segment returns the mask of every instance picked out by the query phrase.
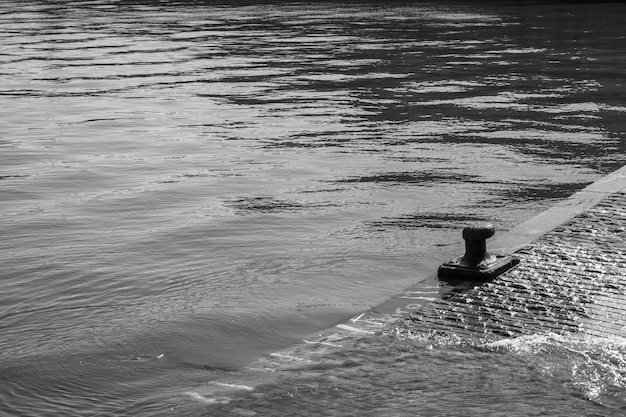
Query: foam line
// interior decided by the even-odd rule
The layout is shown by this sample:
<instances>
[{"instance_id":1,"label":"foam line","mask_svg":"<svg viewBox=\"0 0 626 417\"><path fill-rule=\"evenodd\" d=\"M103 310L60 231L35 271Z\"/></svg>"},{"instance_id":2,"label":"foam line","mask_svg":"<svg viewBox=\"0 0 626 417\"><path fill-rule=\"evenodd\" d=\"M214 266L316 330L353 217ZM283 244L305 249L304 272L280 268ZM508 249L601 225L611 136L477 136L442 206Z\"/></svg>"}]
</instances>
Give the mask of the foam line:
<instances>
[{"instance_id":1,"label":"foam line","mask_svg":"<svg viewBox=\"0 0 626 417\"><path fill-rule=\"evenodd\" d=\"M317 344L329 346L334 347L343 347L343 345L335 344L327 342L319 341L311 341L303 340L304 343L309 344Z\"/></svg>"},{"instance_id":2,"label":"foam line","mask_svg":"<svg viewBox=\"0 0 626 417\"><path fill-rule=\"evenodd\" d=\"M344 324L340 324L335 327L342 329L358 333L374 334L375 332L350 326Z\"/></svg>"},{"instance_id":3,"label":"foam line","mask_svg":"<svg viewBox=\"0 0 626 417\"><path fill-rule=\"evenodd\" d=\"M217 381L210 381L210 383L221 386L232 388L249 391L253 391L254 389L255 388L246 385L242 385L225 383Z\"/></svg>"},{"instance_id":4,"label":"foam line","mask_svg":"<svg viewBox=\"0 0 626 417\"><path fill-rule=\"evenodd\" d=\"M364 315L365 315L365 312L356 317L351 319L352 322L356 322L357 321Z\"/></svg>"},{"instance_id":5,"label":"foam line","mask_svg":"<svg viewBox=\"0 0 626 417\"><path fill-rule=\"evenodd\" d=\"M283 354L279 353L271 353L270 356L276 357L284 359L287 359L295 361L305 361L306 359L290 355Z\"/></svg>"}]
</instances>

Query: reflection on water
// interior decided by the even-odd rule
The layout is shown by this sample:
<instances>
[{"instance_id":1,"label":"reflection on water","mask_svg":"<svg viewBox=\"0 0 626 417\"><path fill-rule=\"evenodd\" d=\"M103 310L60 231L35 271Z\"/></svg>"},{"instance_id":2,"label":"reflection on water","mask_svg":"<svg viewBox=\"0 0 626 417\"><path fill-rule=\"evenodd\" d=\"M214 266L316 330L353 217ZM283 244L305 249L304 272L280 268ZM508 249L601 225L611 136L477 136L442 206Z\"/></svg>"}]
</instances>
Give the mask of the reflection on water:
<instances>
[{"instance_id":1,"label":"reflection on water","mask_svg":"<svg viewBox=\"0 0 626 417\"><path fill-rule=\"evenodd\" d=\"M170 1L63 0L18 2L2 0L0 10L0 206L0 255L3 295L0 299L1 412L26 415L109 414L155 415L190 401L179 390L222 374L235 371L251 360L335 324L408 286L457 253L458 230L471 220L492 220L501 231L512 227L624 163L623 28L621 5L513 5L436 3L376 4L271 4ZM498 355L474 349L460 353L471 367ZM502 364L502 374L535 375L525 361ZM353 386L347 392L365 408L379 401L371 389L358 398ZM393 344L380 355L398 368L405 358ZM429 383L432 396L441 395L445 379ZM575 410L581 400L567 394L565 408ZM559 391L560 381L539 378L539 383ZM396 401L413 401L407 391L399 391ZM375 369L357 374L360 380L376 373ZM325 392L321 401L341 401ZM432 362L439 365L452 350Z\"/></svg>"}]
</instances>

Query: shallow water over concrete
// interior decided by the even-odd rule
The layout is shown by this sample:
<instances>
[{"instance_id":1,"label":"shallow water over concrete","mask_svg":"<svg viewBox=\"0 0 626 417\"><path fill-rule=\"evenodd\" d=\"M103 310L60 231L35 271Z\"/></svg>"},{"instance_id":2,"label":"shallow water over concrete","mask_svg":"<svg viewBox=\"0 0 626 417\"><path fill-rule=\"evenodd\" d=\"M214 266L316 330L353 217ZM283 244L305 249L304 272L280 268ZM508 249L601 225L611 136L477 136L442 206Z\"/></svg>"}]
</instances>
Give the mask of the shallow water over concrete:
<instances>
[{"instance_id":1,"label":"shallow water over concrete","mask_svg":"<svg viewBox=\"0 0 626 417\"><path fill-rule=\"evenodd\" d=\"M481 339L418 334L410 338L372 336L355 342L341 350L315 359L313 363L303 363L280 371L252 392L240 391L239 395L217 397L214 402L204 405L206 411L196 405L199 415L292 415L305 416L314 414L327 416L376 415L445 415L449 416L480 415L496 416L501 415L524 416L534 415L617 416L622 415L625 400L624 389L626 382L626 346L623 339L608 339L582 336L530 335L514 339L507 338L494 342Z\"/></svg>"},{"instance_id":2,"label":"shallow water over concrete","mask_svg":"<svg viewBox=\"0 0 626 417\"><path fill-rule=\"evenodd\" d=\"M410 329L433 332L452 330L457 334L483 334L487 337L514 337L541 332L560 334L580 333L600 337L626 337L626 321L623 316L626 308L626 284L624 280L626 273L626 192L618 192L603 199L596 205L514 253L521 261L514 269L487 283L465 283L457 285L442 285L443 297L412 316Z\"/></svg>"},{"instance_id":3,"label":"shallow water over concrete","mask_svg":"<svg viewBox=\"0 0 626 417\"><path fill-rule=\"evenodd\" d=\"M571 205L594 196L594 203L553 230L546 229L543 235L514 253L521 261L515 268L490 281L441 282L438 287L426 282L413 286L392 299L298 346L277 352L250 365L242 372L211 381L184 393L213 410L231 415L275 414L284 405L285 397L298 397L308 409L324 415L346 415L353 412L375 415L392 413L425 415L429 413L449 415L486 414L532 415L538 413L585 415L620 415L625 407L626 367L624 303L624 262L626 223L626 167L562 203ZM420 308L405 306L416 294L430 295L431 303ZM553 209L527 222L525 228L546 227L542 219ZM410 316L390 322L387 317L408 315L404 308L415 310ZM444 386L448 389L438 395L449 403L445 407L439 398L430 397ZM426 374L433 385L414 387ZM530 368L518 371L521 362ZM296 410L296 415L306 415L306 411ZM561 387L550 386L559 381L563 382ZM377 401L364 401L370 396ZM489 357L486 353L502 355Z\"/></svg>"}]
</instances>

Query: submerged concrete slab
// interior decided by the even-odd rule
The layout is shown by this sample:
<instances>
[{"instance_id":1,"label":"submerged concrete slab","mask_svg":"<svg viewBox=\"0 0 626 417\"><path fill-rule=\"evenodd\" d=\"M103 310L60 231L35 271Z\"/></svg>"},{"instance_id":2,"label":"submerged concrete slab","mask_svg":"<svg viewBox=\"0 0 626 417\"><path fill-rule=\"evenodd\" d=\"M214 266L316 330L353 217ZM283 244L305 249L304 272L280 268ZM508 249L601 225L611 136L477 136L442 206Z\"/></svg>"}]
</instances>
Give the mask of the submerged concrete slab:
<instances>
[{"instance_id":1,"label":"submerged concrete slab","mask_svg":"<svg viewBox=\"0 0 626 417\"><path fill-rule=\"evenodd\" d=\"M626 337L626 190L607 195L596 204L516 252L521 261L517 267L488 283L477 284L471 289L453 290L414 314L406 321L404 329L411 332L450 333L464 336L493 338L542 333L579 333L602 337Z\"/></svg>"},{"instance_id":2,"label":"submerged concrete slab","mask_svg":"<svg viewBox=\"0 0 626 417\"><path fill-rule=\"evenodd\" d=\"M307 363L315 363L316 358L341 348L347 343L382 331L440 333L471 337L498 338L540 333L581 333L596 336L626 336L626 166L544 212L490 242L490 251L495 248L508 253L514 252L521 260L520 264L490 282L484 283L468 282L452 285L439 282L434 273L381 304L321 333L313 335L302 343L255 361L240 373L190 390L187 395L206 403L224 401L224 395L253 391L254 387L271 379L274 371L295 368Z\"/></svg>"},{"instance_id":3,"label":"submerged concrete slab","mask_svg":"<svg viewBox=\"0 0 626 417\"><path fill-rule=\"evenodd\" d=\"M497 236L489 242L491 248L495 251L513 252L526 245L574 217L584 212L597 204L603 199L612 194L626 191L626 165L620 169L596 181L563 201L505 233Z\"/></svg>"},{"instance_id":4,"label":"submerged concrete slab","mask_svg":"<svg viewBox=\"0 0 626 417\"><path fill-rule=\"evenodd\" d=\"M626 165L610 174L596 181L588 186L582 191L587 192L591 192L598 193L606 195L622 191L626 191Z\"/></svg>"}]
</instances>

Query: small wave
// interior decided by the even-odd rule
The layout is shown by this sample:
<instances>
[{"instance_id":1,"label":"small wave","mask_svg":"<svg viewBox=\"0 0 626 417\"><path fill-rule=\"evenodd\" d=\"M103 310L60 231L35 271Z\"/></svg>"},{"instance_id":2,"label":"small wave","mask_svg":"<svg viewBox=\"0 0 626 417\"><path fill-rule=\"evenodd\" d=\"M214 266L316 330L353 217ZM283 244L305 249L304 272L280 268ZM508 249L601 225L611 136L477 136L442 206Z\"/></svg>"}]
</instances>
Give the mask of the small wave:
<instances>
[{"instance_id":1,"label":"small wave","mask_svg":"<svg viewBox=\"0 0 626 417\"><path fill-rule=\"evenodd\" d=\"M618 406L623 403L626 398L624 391L626 387L626 338L616 337L597 337L585 335L534 334L511 339L507 339L486 343L483 347L487 350L521 355L547 375L567 380L590 400L606 406Z\"/></svg>"},{"instance_id":2,"label":"small wave","mask_svg":"<svg viewBox=\"0 0 626 417\"><path fill-rule=\"evenodd\" d=\"M189 392L185 392L186 395L188 395L194 399L198 400L207 404L229 404L231 400L231 398L227 397L206 397L196 392L191 391Z\"/></svg>"}]
</instances>

